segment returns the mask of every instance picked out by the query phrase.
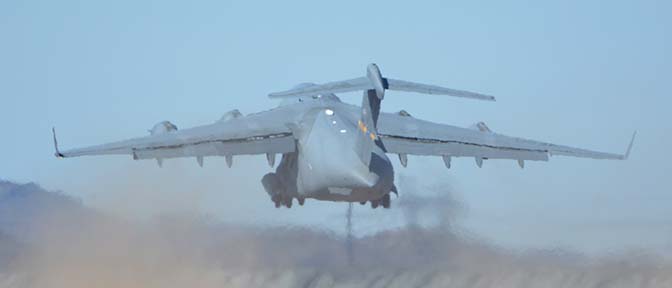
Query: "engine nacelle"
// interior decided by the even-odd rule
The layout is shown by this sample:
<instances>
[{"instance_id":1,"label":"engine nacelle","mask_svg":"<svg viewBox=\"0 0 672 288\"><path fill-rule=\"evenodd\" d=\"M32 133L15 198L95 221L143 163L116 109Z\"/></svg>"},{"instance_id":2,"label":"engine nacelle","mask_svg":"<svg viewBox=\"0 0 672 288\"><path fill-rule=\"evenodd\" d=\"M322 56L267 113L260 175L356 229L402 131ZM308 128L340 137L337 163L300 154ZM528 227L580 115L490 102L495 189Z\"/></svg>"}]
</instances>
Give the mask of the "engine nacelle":
<instances>
[{"instance_id":1,"label":"engine nacelle","mask_svg":"<svg viewBox=\"0 0 672 288\"><path fill-rule=\"evenodd\" d=\"M483 122L478 122L474 124L470 127L470 128L474 130L479 130L477 131L483 132L492 133L492 132L488 126Z\"/></svg>"},{"instance_id":2,"label":"engine nacelle","mask_svg":"<svg viewBox=\"0 0 672 288\"><path fill-rule=\"evenodd\" d=\"M399 115L405 117L412 117L412 115L408 112L405 110L400 110L400 111L396 113Z\"/></svg>"},{"instance_id":3,"label":"engine nacelle","mask_svg":"<svg viewBox=\"0 0 672 288\"><path fill-rule=\"evenodd\" d=\"M229 121L233 119L236 119L244 116L242 114L238 109L235 109L225 113L220 119L218 122L224 122Z\"/></svg>"},{"instance_id":4,"label":"engine nacelle","mask_svg":"<svg viewBox=\"0 0 672 288\"><path fill-rule=\"evenodd\" d=\"M178 130L177 126L172 123L168 121L163 121L156 124L149 130L148 131L151 135L155 135L169 133Z\"/></svg>"}]
</instances>

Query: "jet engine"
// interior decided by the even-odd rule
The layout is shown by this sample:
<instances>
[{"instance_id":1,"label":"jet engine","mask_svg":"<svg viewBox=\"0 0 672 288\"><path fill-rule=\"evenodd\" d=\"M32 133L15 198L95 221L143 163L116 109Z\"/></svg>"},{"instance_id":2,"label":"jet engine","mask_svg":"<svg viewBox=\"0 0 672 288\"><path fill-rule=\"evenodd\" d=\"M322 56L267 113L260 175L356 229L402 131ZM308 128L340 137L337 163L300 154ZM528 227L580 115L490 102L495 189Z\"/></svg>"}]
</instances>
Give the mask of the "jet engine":
<instances>
[{"instance_id":1,"label":"jet engine","mask_svg":"<svg viewBox=\"0 0 672 288\"><path fill-rule=\"evenodd\" d=\"M168 121L163 121L156 124L149 130L147 131L152 135L154 135L163 134L178 130L177 126L172 123Z\"/></svg>"},{"instance_id":2,"label":"jet engine","mask_svg":"<svg viewBox=\"0 0 672 288\"><path fill-rule=\"evenodd\" d=\"M169 133L178 130L177 126L172 123L168 121L163 121L156 124L150 129L147 131L152 135L157 135ZM162 167L163 162L163 158L156 158L157 163L159 167Z\"/></svg>"},{"instance_id":3,"label":"jet engine","mask_svg":"<svg viewBox=\"0 0 672 288\"><path fill-rule=\"evenodd\" d=\"M242 113L237 109L235 109L225 113L220 119L218 122L223 122L230 121L230 120L238 118L243 117Z\"/></svg>"},{"instance_id":4,"label":"jet engine","mask_svg":"<svg viewBox=\"0 0 672 288\"><path fill-rule=\"evenodd\" d=\"M474 130L476 130L482 132L490 133L492 132L488 126L483 122L478 122L469 127Z\"/></svg>"}]
</instances>

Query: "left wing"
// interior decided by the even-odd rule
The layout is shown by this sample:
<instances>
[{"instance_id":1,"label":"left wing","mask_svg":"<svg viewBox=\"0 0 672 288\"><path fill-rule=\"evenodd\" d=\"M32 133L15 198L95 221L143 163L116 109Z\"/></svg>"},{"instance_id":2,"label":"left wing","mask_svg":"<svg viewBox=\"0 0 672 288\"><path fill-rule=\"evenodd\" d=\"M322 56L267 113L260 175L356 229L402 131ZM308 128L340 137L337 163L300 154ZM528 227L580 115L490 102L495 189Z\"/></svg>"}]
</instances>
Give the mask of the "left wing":
<instances>
[{"instance_id":1,"label":"left wing","mask_svg":"<svg viewBox=\"0 0 672 288\"><path fill-rule=\"evenodd\" d=\"M224 119L212 124L181 130L176 130L174 125L164 122L168 128L161 132L154 135L94 146L64 151L59 151L54 132L54 143L57 157L72 157L92 155L131 155L135 160L156 158L161 164L161 159L183 157L196 157L201 165L203 156L226 156L229 166L232 155L249 154L267 154L286 153L295 151L295 143L291 130L284 125L293 115L290 111L277 108L272 110L244 116L236 115L230 119Z\"/></svg>"},{"instance_id":2,"label":"left wing","mask_svg":"<svg viewBox=\"0 0 672 288\"><path fill-rule=\"evenodd\" d=\"M381 113L378 125L378 132L388 153L400 154L400 158L405 159L407 154L416 155L430 155L443 156L447 166L450 166L450 157L474 157L480 167L483 159L517 159L522 167L525 160L547 161L550 155L559 155L599 159L615 159L622 160L628 158L634 139L634 135L625 154L617 154L594 151L507 136L491 132L483 123L479 123L478 129L470 129L434 123L414 118L406 113L393 114L387 113Z\"/></svg>"}]
</instances>

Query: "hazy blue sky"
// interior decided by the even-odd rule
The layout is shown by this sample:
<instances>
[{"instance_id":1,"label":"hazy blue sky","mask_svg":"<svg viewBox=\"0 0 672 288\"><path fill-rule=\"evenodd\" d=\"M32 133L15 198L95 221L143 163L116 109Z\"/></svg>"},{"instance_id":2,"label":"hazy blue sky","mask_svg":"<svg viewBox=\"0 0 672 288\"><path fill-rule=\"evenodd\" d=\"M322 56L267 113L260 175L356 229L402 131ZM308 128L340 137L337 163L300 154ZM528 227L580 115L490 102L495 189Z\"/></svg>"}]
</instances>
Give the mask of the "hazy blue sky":
<instances>
[{"instance_id":1,"label":"hazy blue sky","mask_svg":"<svg viewBox=\"0 0 672 288\"><path fill-rule=\"evenodd\" d=\"M303 209L275 210L258 180L269 170L263 157L236 157L233 170L225 167L223 159L206 159L206 167L200 170L193 159L169 161L159 170L153 161L133 161L128 157L107 157L58 160L53 157L50 128L56 125L64 149L143 135L157 121L170 120L181 127L210 123L234 107L245 113L271 108L276 104L264 95L306 81L320 82L362 75L368 62L378 63L385 75L497 95L495 103L390 92L382 107L387 111L405 109L418 118L466 126L484 120L495 132L612 152L623 152L634 129L640 132L630 161L598 161L557 157L548 162L530 163L521 171L514 161L489 161L479 170L472 159L455 160L454 169L446 170L439 158L410 157L406 174L429 184L448 184L469 209L459 223L472 233L498 243L523 247L578 247L587 251L643 246L663 250L672 248L672 172L671 62L672 6L669 1L493 1L183 1L0 1L0 178L18 181L35 181L50 189L61 189L82 198L85 202L136 215L185 210L205 212L226 220L260 223L299 223L341 229L344 205L310 202ZM358 210L355 230L362 233L402 222L399 212ZM361 101L357 95L341 97L355 104Z\"/></svg>"}]
</instances>

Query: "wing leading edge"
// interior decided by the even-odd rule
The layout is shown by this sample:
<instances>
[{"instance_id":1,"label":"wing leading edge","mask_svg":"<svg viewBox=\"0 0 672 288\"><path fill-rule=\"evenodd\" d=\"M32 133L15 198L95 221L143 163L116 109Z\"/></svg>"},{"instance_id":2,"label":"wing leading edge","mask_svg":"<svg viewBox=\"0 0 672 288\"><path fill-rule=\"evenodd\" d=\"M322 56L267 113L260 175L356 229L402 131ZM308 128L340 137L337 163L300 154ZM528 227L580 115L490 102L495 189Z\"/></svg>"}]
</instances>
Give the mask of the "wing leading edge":
<instances>
[{"instance_id":1,"label":"wing leading edge","mask_svg":"<svg viewBox=\"0 0 672 288\"><path fill-rule=\"evenodd\" d=\"M623 160L628 158L635 138L634 133L625 154L608 153L512 137L487 131L482 131L429 122L411 117L394 114L383 113L379 121L379 134L388 152L398 154L405 159L407 154L443 156L447 166L449 166L450 157L474 157L479 166L482 164L483 159L509 159L518 160L522 167L524 160L541 161L547 161L550 155L560 155L586 158Z\"/></svg>"},{"instance_id":2,"label":"wing leading edge","mask_svg":"<svg viewBox=\"0 0 672 288\"><path fill-rule=\"evenodd\" d=\"M240 155L288 153L296 150L292 132L282 123L287 123L286 118L291 116L285 111L272 110L237 118L197 127L158 134L99 145L63 151L59 150L54 130L54 143L57 157L63 158L96 155L131 155L135 160L146 159L162 159L184 157L197 157L199 164L202 164L202 157L209 156L226 156L228 163L233 155Z\"/></svg>"}]
</instances>

